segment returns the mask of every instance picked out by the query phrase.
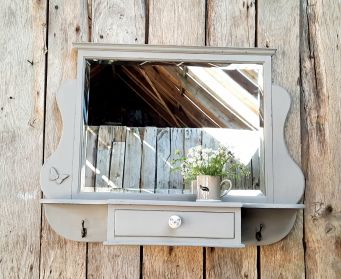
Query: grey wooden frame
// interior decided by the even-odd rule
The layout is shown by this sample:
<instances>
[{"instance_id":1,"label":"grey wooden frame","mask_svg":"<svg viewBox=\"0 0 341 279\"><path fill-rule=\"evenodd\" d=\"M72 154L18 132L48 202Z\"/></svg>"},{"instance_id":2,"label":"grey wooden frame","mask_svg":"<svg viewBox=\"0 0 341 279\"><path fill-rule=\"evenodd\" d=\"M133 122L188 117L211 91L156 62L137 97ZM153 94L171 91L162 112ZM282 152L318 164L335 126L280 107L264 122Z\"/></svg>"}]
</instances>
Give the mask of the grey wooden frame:
<instances>
[{"instance_id":1,"label":"grey wooden frame","mask_svg":"<svg viewBox=\"0 0 341 279\"><path fill-rule=\"evenodd\" d=\"M86 59L135 61L170 61L228 63L249 63L262 64L264 68L264 92L271 92L271 55L274 54L274 50L264 49L253 49L238 51L238 49L178 47L135 46L120 46L85 44L77 44L78 50L78 65L77 72L78 92L81 93L76 104L76 112L82 112L81 105L84 103L82 99L84 90L85 66ZM272 158L272 130L271 105L272 101L271 94L263 94L268 96L264 98L264 122L267 123L264 128L264 147L265 181L266 195L253 196L243 195L241 201L270 202L274 202ZM92 198L123 197L128 197L132 199L140 199L142 194L127 194L121 195L113 193L80 193L81 176L75 177L77 182L73 183L72 193L72 197L79 198L91 195ZM76 138L74 145L74 151L75 157L73 173L80 173L81 166L84 162L82 151L81 139ZM81 113L76 114L75 130L81 134L82 124ZM230 195L235 191L232 191L226 200L233 200L240 201L239 197ZM162 195L155 194L155 198L159 199L166 198ZM172 195L171 199L182 199L177 195ZM188 195L185 198L193 200L193 195ZM148 193L145 198L150 198ZM81 127L77 126L79 122ZM246 192L246 190L241 191Z\"/></svg>"}]
</instances>

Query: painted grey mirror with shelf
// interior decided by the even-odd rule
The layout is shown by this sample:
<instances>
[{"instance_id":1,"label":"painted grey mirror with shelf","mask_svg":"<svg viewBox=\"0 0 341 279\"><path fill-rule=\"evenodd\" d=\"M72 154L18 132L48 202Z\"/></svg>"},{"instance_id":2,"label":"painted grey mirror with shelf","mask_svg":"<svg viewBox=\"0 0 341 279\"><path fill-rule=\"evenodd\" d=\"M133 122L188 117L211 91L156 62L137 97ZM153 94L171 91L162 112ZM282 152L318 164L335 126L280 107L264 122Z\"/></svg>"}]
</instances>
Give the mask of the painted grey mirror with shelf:
<instances>
[{"instance_id":1,"label":"painted grey mirror with shelf","mask_svg":"<svg viewBox=\"0 0 341 279\"><path fill-rule=\"evenodd\" d=\"M136 244L191 245L231 247L242 247L247 244L268 244L277 241L289 232L294 222L304 188L304 179L301 171L288 153L284 139L284 125L290 106L290 98L285 90L271 83L271 58L275 51L268 49L252 49L131 45L75 44L78 51L77 80L64 81L56 97L63 121L63 132L58 148L45 163L41 172L41 184L44 195L43 203L51 226L68 238L81 241L99 241L108 244ZM195 177L186 176L185 168L181 168L181 158L190 157L193 148L200 148L200 157L196 163L201 164L200 160L222 148L230 152L230 159L224 166L224 178L231 180L233 189L219 203L195 202ZM170 217L184 222L175 230L167 226ZM254 233L260 226L264 227L263 238L255 237ZM78 234L80 224L86 224L88 235ZM61 223L56 219L61 214L65 215L65 223ZM220 231L206 229L219 224Z\"/></svg>"}]
</instances>

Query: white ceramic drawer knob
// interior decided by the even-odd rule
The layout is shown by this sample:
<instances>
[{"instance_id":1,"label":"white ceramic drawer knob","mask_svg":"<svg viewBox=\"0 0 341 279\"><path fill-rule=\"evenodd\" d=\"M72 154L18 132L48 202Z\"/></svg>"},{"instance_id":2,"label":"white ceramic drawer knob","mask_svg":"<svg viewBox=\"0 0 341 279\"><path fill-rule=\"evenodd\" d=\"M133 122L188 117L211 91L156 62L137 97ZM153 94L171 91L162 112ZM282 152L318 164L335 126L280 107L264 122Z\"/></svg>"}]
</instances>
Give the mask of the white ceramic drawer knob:
<instances>
[{"instance_id":1,"label":"white ceramic drawer knob","mask_svg":"<svg viewBox=\"0 0 341 279\"><path fill-rule=\"evenodd\" d=\"M175 229L179 228L180 227L182 222L181 217L180 217L176 215L172 215L169 219L168 223L170 228Z\"/></svg>"}]
</instances>

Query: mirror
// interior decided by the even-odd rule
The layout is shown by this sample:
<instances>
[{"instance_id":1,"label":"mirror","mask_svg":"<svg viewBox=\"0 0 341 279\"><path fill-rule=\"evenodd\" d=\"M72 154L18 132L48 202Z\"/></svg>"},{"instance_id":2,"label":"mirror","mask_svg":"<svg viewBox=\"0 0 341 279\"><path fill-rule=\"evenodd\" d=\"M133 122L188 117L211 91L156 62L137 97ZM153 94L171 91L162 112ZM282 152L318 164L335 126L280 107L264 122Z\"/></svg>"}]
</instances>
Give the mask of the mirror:
<instances>
[{"instance_id":1,"label":"mirror","mask_svg":"<svg viewBox=\"0 0 341 279\"><path fill-rule=\"evenodd\" d=\"M263 65L259 64L216 63L179 61L175 62L157 61L123 61L87 59L85 69L83 109L83 163L81 179L81 192L131 192L156 194L187 194L192 192L193 178L188 178L181 167L185 159L193 153L193 148L199 151L200 160L204 160L203 156L213 156L217 150L222 149L232 154L224 166L224 178L230 179L235 190L259 190L265 195L264 152L264 136Z\"/></svg>"},{"instance_id":2,"label":"mirror","mask_svg":"<svg viewBox=\"0 0 341 279\"><path fill-rule=\"evenodd\" d=\"M235 190L258 190L265 194L263 129L264 125L263 108L263 66L259 64L238 64L138 61L121 61L86 59L83 113L84 162L81 191L86 192L136 192L166 194L185 194L193 192L194 178L185 177L183 162L194 150L198 150L199 162L205 164L203 156L209 156L206 164L213 158L215 153L222 149L232 155L224 166L224 178L230 179Z\"/></svg>"}]
</instances>

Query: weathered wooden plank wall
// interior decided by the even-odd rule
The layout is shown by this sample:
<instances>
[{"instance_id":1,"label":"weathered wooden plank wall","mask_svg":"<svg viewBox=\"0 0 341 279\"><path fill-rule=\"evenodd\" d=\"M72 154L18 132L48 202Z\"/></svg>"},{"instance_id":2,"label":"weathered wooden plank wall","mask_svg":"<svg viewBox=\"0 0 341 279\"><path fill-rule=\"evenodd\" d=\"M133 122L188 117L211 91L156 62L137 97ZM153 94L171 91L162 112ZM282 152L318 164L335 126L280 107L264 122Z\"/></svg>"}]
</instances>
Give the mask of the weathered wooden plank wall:
<instances>
[{"instance_id":1,"label":"weathered wooden plank wall","mask_svg":"<svg viewBox=\"0 0 341 279\"><path fill-rule=\"evenodd\" d=\"M341 64L339 27L341 22L341 1L330 1L304 0L298 1L238 0L141 1L137 0L93 1L89 0L67 1L59 0L26 2L5 0L0 9L1 34L0 95L0 183L2 191L0 197L1 220L0 233L0 278L137 278L141 277L160 278L341 278L341 220L340 159L339 139L340 129ZM74 78L76 73L76 54L71 45L72 42L90 40L95 42L197 45L234 46L267 46L279 49L274 62L274 81L288 90L292 96L293 104L286 128L286 138L291 153L297 162L301 161L307 181L305 197L306 209L298 218L293 232L284 240L271 246L259 248L253 247L239 250L219 249L156 247L106 247L100 244L81 244L65 240L54 233L47 223L39 205L39 173L41 161L48 157L57 145L62 125L55 99L55 94L63 79ZM44 119L44 89L46 114ZM45 46L49 50L45 58Z\"/></svg>"},{"instance_id":2,"label":"weathered wooden plank wall","mask_svg":"<svg viewBox=\"0 0 341 279\"><path fill-rule=\"evenodd\" d=\"M203 147L217 150L220 146L233 147L231 139L239 130L224 128L169 128L112 126L104 125L87 127L87 146L86 163L85 182L82 191L89 192L104 192L121 191L170 194L190 193L190 189L185 184L189 186L190 182L185 180L178 169L181 165L178 160L189 153L189 149L193 148L201 143ZM259 167L259 155L250 156L250 163L245 167L246 175L238 170L225 178L230 179L233 189L254 189L250 179L252 175L257 182L260 178ZM246 142L255 138L252 131L240 130L238 141ZM235 150L234 154L238 157L239 153ZM243 147L239 147L240 152Z\"/></svg>"},{"instance_id":3,"label":"weathered wooden plank wall","mask_svg":"<svg viewBox=\"0 0 341 279\"><path fill-rule=\"evenodd\" d=\"M270 0L258 0L258 14L257 43L259 47L265 47L276 48L277 52L273 62L273 69L272 74L273 82L280 85L288 91L292 100L289 116L286 123L285 132L287 145L291 155L298 164L300 164L301 147L300 142L300 91L299 80L300 76L299 65L299 35L300 29L299 25L300 9L300 5L299 1L287 1L283 0L274 2ZM260 248L260 253L259 255L261 276L265 278L279 278L283 277L292 278L304 278L304 249L302 241L303 235L303 215L300 211L294 228L286 239L276 244ZM278 265L279 262L285 262L285 264ZM284 35L283 30L286 30Z\"/></svg>"},{"instance_id":4,"label":"weathered wooden plank wall","mask_svg":"<svg viewBox=\"0 0 341 279\"><path fill-rule=\"evenodd\" d=\"M42 161L43 147L44 97L45 49L46 19L46 3L28 1L24 3L7 0L1 2L0 15L1 32L0 37L0 53L1 57L0 68L0 168L0 209L1 213L0 222L0 278L39 278L40 236L40 220L41 208L39 204L40 193L39 184L39 170Z\"/></svg>"},{"instance_id":5,"label":"weathered wooden plank wall","mask_svg":"<svg viewBox=\"0 0 341 279\"><path fill-rule=\"evenodd\" d=\"M302 162L306 177L306 186L305 197L306 209L304 213L304 238L306 246L305 262L306 272L310 278L341 278L341 189L340 185L341 173L340 143L341 125L340 113L341 109L341 46L340 24L341 20L341 1L312 1L308 0L303 3L301 18L302 22L301 51L301 74L302 108L301 112L302 120Z\"/></svg>"}]
</instances>

